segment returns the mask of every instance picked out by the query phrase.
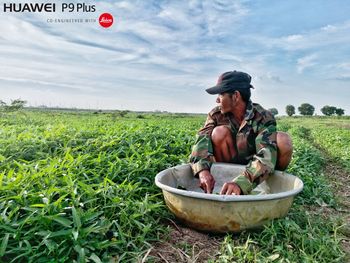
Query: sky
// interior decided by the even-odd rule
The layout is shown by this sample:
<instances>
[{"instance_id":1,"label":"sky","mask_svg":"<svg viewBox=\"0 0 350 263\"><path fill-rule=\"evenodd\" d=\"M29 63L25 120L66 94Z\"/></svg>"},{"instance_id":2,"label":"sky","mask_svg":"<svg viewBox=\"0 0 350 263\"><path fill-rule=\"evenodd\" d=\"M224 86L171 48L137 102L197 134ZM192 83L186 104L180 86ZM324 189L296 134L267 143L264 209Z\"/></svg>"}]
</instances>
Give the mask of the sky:
<instances>
[{"instance_id":1,"label":"sky","mask_svg":"<svg viewBox=\"0 0 350 263\"><path fill-rule=\"evenodd\" d=\"M96 109L107 109L207 113L215 106L216 96L207 94L204 90L215 85L220 74L227 71L237 70L249 73L252 77L252 100L266 108L277 108L280 115L285 115L285 105L292 104L296 109L303 103L311 103L316 109L316 113L321 114L320 109L326 104L344 109L346 115L350 115L350 2L346 0L305 0L282 1L278 0L242 1L211 0L135 1L115 1L109 0L83 1L65 0L55 1L57 8L55 13L4 12L4 3L41 3L46 1L11 0L0 0L0 100L7 102L19 98L27 101L30 106L70 107ZM78 3L95 6L95 12L61 12L61 3ZM108 28L100 27L97 17L106 12L114 16L114 24ZM96 19L96 22L74 23L54 23L47 20L62 19Z\"/></svg>"}]
</instances>

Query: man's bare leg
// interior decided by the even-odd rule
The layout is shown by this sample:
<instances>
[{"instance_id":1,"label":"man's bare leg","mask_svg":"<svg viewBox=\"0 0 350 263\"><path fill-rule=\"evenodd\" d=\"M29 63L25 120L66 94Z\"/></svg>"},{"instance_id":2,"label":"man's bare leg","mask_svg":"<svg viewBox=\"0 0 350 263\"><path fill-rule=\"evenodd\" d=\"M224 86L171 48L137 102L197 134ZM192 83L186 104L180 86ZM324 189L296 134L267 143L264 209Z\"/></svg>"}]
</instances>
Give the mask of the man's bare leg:
<instances>
[{"instance_id":1,"label":"man's bare leg","mask_svg":"<svg viewBox=\"0 0 350 263\"><path fill-rule=\"evenodd\" d=\"M293 151L292 141L291 138L288 133L282 132L277 132L277 140L276 138L277 144L277 150L278 148L277 154L277 158L276 169L279 170L285 170L289 164L291 160Z\"/></svg>"},{"instance_id":2,"label":"man's bare leg","mask_svg":"<svg viewBox=\"0 0 350 263\"><path fill-rule=\"evenodd\" d=\"M212 140L214 151L215 160L218 162L230 162L232 159L236 154L234 143L235 143L230 130L228 127L224 126L216 126L213 131L211 138Z\"/></svg>"},{"instance_id":3,"label":"man's bare leg","mask_svg":"<svg viewBox=\"0 0 350 263\"><path fill-rule=\"evenodd\" d=\"M214 128L211 136L214 149L214 155L217 162L230 162L236 154L234 143L235 143L233 138L231 132L228 127L224 126L218 126ZM277 132L276 140L277 142L277 157L276 170L285 170L289 164L291 160L293 150L291 137L287 133L283 132Z\"/></svg>"}]
</instances>

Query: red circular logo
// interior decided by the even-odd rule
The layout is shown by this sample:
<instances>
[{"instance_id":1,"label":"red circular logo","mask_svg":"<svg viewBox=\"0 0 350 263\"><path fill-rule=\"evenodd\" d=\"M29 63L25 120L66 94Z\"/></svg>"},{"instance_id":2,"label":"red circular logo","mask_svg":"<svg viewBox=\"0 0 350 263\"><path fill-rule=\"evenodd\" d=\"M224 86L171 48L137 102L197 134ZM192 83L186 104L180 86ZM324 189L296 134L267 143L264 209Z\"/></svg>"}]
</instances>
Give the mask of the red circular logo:
<instances>
[{"instance_id":1,"label":"red circular logo","mask_svg":"<svg viewBox=\"0 0 350 263\"><path fill-rule=\"evenodd\" d=\"M99 22L101 26L106 28L110 27L113 23L113 16L111 14L107 13L102 13L104 14L101 14L99 18Z\"/></svg>"}]
</instances>

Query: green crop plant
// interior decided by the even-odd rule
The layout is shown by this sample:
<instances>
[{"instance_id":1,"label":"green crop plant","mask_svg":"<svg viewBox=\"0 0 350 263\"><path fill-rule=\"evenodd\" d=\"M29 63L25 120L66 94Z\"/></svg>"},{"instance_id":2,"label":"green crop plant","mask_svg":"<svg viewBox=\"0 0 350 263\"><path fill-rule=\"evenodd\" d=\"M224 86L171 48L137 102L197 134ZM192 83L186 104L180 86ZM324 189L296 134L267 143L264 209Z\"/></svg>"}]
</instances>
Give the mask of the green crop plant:
<instances>
[{"instance_id":1,"label":"green crop plant","mask_svg":"<svg viewBox=\"0 0 350 263\"><path fill-rule=\"evenodd\" d=\"M345 168L350 172L350 126L348 128L329 129L328 127L324 126L312 131L312 136L315 142L328 154L335 160L341 164Z\"/></svg>"},{"instance_id":2,"label":"green crop plant","mask_svg":"<svg viewBox=\"0 0 350 263\"><path fill-rule=\"evenodd\" d=\"M34 262L64 262L74 260L79 262L90 261L105 261L113 258L124 262L130 261L150 246L150 242L158 240L160 236L167 229L160 223L163 218L170 216L162 201L162 196L154 185L154 175L164 169L185 161L188 157L195 131L192 124L198 120L178 120L177 125L167 118L148 120L140 119L114 120L113 116L105 115L27 112L26 115L4 115L0 122L0 215L1 260L12 262L28 260ZM176 128L179 121L183 122L183 129Z\"/></svg>"},{"instance_id":3,"label":"green crop plant","mask_svg":"<svg viewBox=\"0 0 350 263\"><path fill-rule=\"evenodd\" d=\"M281 121L278 128L289 133L292 138L294 147L293 158L287 172L297 175L304 181L304 189L302 193L297 196L292 208L287 217L275 220L264 226L262 230L253 232L245 231L238 236L227 235L221 247L220 254L216 262L333 262L343 262L345 255L340 246L340 237L336 234L339 227L338 219L334 219L325 221L323 218L308 212L306 205L319 207L325 205L335 206L336 202L330 185L322 171L324 163L324 158L321 153L312 143L310 139L311 133L310 129L303 126L295 125Z\"/></svg>"},{"instance_id":4,"label":"green crop plant","mask_svg":"<svg viewBox=\"0 0 350 263\"><path fill-rule=\"evenodd\" d=\"M82 112L44 112L25 111L2 114L0 121L0 262L135 262L168 232L163 222L173 217L165 206L160 190L154 185L154 176L163 169L187 162L196 133L205 120L204 116L165 114L150 114L141 119L133 112L122 118L112 113L97 114ZM307 212L306 206L335 205L334 197L328 182L322 173L324 158L321 151L313 145L314 132L302 118L292 118L287 121L281 120L279 128L292 134L294 145L294 156L288 171L302 178L305 184L304 190L297 198L287 218L275 220L257 232L244 232L239 236L227 235L217 258L218 262L340 262L343 258L337 234L337 223L330 220L325 220ZM183 249L192 247L184 243ZM329 123L329 118L321 120ZM343 118L339 124L343 125Z\"/></svg>"},{"instance_id":5,"label":"green crop plant","mask_svg":"<svg viewBox=\"0 0 350 263\"><path fill-rule=\"evenodd\" d=\"M324 158L319 150L313 145L309 138L310 131L303 127L296 126L288 130L293 139L293 147L294 149L293 158L290 165L289 164L288 172L298 175L304 181L304 190L297 198L297 202L304 204L323 204L325 203L334 206L335 204L335 199L328 181L322 171L324 163Z\"/></svg>"}]
</instances>

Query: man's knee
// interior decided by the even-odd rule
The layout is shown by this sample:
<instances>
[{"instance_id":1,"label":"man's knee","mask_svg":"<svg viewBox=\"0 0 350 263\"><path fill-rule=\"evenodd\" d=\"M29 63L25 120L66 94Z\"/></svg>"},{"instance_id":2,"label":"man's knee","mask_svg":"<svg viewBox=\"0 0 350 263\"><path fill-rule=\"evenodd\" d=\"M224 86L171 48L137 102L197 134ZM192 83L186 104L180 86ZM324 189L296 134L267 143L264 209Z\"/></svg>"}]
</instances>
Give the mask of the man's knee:
<instances>
[{"instance_id":1,"label":"man's knee","mask_svg":"<svg viewBox=\"0 0 350 263\"><path fill-rule=\"evenodd\" d=\"M213 143L215 144L223 142L229 136L231 136L231 132L228 127L224 126L218 126L213 129L211 137Z\"/></svg>"},{"instance_id":2,"label":"man's knee","mask_svg":"<svg viewBox=\"0 0 350 263\"><path fill-rule=\"evenodd\" d=\"M276 138L277 144L277 158L276 169L281 170L285 170L291 161L293 149L291 137L287 133L283 132L277 132L277 140Z\"/></svg>"},{"instance_id":3,"label":"man's knee","mask_svg":"<svg viewBox=\"0 0 350 263\"><path fill-rule=\"evenodd\" d=\"M279 151L285 153L289 153L291 154L293 150L292 142L291 138L289 134L284 132L277 132L277 140L276 138L277 143L277 147Z\"/></svg>"}]
</instances>

